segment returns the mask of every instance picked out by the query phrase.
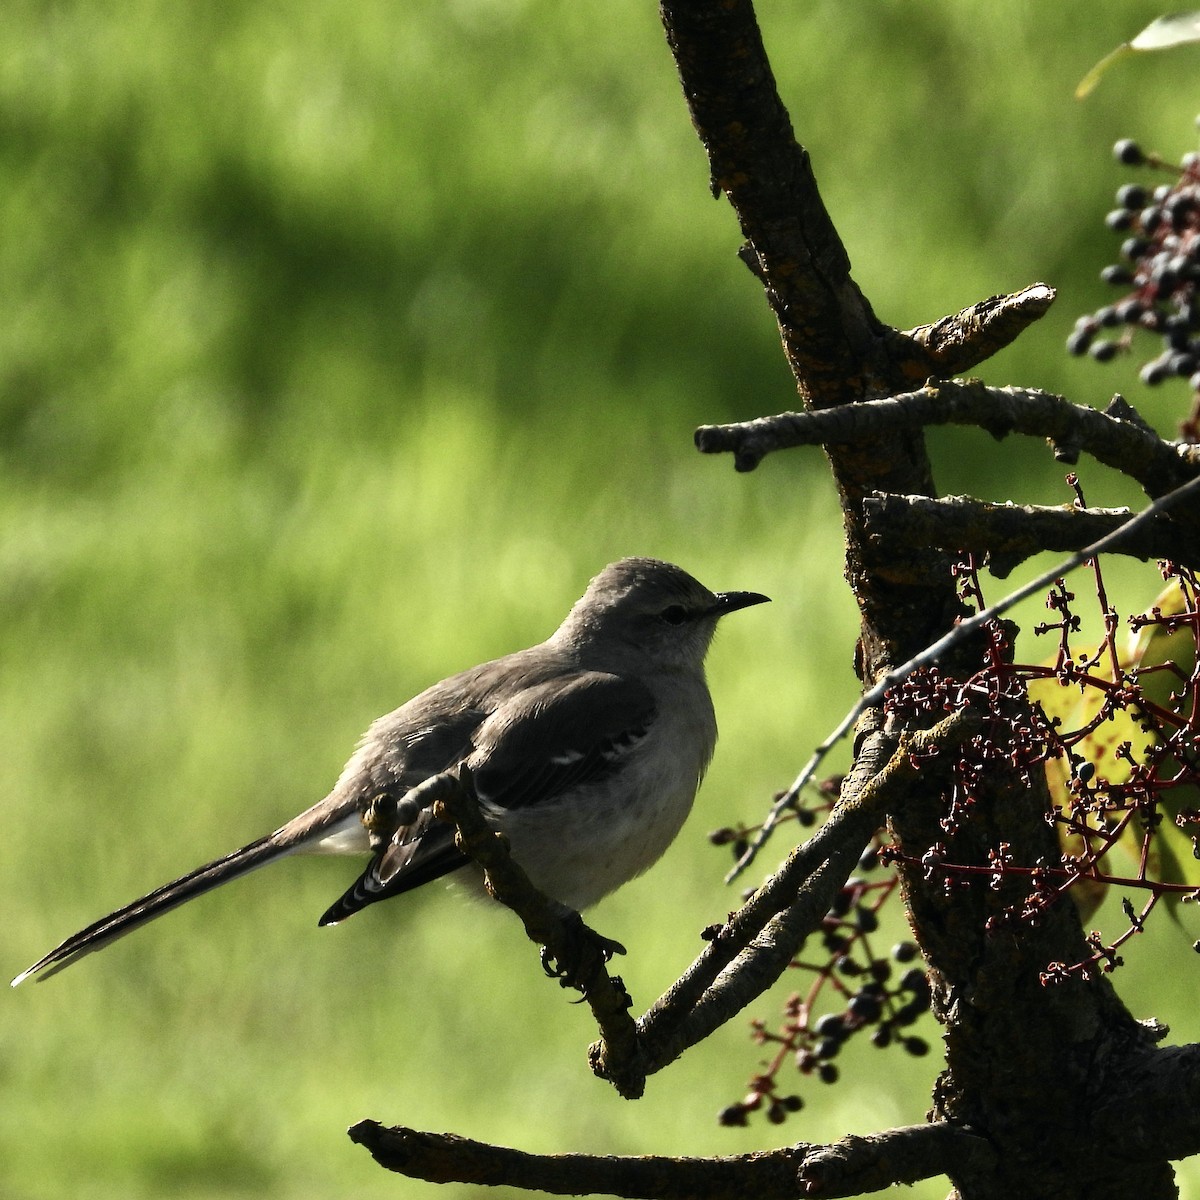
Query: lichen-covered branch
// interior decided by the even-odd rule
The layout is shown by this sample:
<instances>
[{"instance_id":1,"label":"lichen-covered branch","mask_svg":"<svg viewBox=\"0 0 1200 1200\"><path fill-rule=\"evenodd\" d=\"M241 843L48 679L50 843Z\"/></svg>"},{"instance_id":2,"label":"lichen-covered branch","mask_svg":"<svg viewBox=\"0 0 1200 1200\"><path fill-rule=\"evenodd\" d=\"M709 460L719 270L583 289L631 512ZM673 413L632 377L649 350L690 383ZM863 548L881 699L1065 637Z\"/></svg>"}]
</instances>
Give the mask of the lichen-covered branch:
<instances>
[{"instance_id":1,"label":"lichen-covered branch","mask_svg":"<svg viewBox=\"0 0 1200 1200\"><path fill-rule=\"evenodd\" d=\"M1036 283L1016 293L993 296L934 322L897 335L893 351L912 383L921 384L931 378L944 378L967 373L1015 340L1023 331L1047 312L1055 298L1055 290L1043 283Z\"/></svg>"}]
</instances>

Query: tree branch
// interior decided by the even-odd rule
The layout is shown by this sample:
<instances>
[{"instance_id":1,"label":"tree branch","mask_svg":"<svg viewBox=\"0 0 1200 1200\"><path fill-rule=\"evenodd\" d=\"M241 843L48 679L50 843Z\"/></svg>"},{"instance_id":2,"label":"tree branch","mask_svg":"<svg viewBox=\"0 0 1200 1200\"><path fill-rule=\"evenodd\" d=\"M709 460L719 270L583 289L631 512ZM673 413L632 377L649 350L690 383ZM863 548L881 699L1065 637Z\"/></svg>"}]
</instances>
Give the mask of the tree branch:
<instances>
[{"instance_id":1,"label":"tree branch","mask_svg":"<svg viewBox=\"0 0 1200 1200\"><path fill-rule=\"evenodd\" d=\"M629 1011L632 1002L619 976L609 976L606 965L613 952L625 953L623 947L593 932L574 911L550 899L533 886L525 872L511 857L506 840L483 821L468 772L461 767L458 777L448 772L422 785L425 801L433 804L435 813L457 826L456 844L484 869L487 892L518 914L530 939L544 947L542 965L566 987L577 988L588 1003L606 1044L613 1046L619 1061L630 1062L637 1060L636 1028ZM613 1079L624 1097L637 1098L644 1088L644 1076L636 1072Z\"/></svg>"},{"instance_id":2,"label":"tree branch","mask_svg":"<svg viewBox=\"0 0 1200 1200\"><path fill-rule=\"evenodd\" d=\"M930 378L944 378L968 372L1014 341L1026 328L1046 313L1056 297L1055 290L1043 283L1036 283L1016 293L994 296L935 322L895 336L892 351L912 384L921 384Z\"/></svg>"},{"instance_id":3,"label":"tree branch","mask_svg":"<svg viewBox=\"0 0 1200 1200\"><path fill-rule=\"evenodd\" d=\"M925 778L915 765L933 751L971 735L973 716L964 710L951 715L930 730L895 735L876 730L866 735L855 765L843 784L842 797L824 826L804 843L793 850L781 868L713 935L706 949L638 1022L639 1068L648 1074L663 1068L751 1003L779 978L807 935L817 928L839 890L854 869L862 851L891 808L902 804L910 789ZM593 1070L604 1079L629 1068L603 1041L590 1048Z\"/></svg>"},{"instance_id":4,"label":"tree branch","mask_svg":"<svg viewBox=\"0 0 1200 1200\"><path fill-rule=\"evenodd\" d=\"M989 569L997 578L1004 578L1019 564L1037 553L1073 551L1084 548L1126 525L1133 514L1127 509L1082 509L1068 505L1046 506L987 503L967 496L949 496L935 499L921 496L876 495L864 499L864 518L869 537L918 546L932 545L951 550L968 550L987 555ZM1108 550L1144 560L1162 558L1190 567L1200 566L1200 536L1167 515L1159 515L1125 538L1113 541Z\"/></svg>"},{"instance_id":5,"label":"tree branch","mask_svg":"<svg viewBox=\"0 0 1200 1200\"><path fill-rule=\"evenodd\" d=\"M732 425L699 427L694 435L697 447L704 453L733 452L737 471L753 470L767 453L795 446L845 444L933 425L954 424L978 426L1000 440L1012 432L1044 437L1072 459L1081 450L1136 480L1151 498L1164 494L1195 475L1200 467L1200 446L1169 443L1150 430L1123 400L1103 412L1070 403L1058 395L1029 389L989 387L977 381L938 381L916 391L822 412L788 413Z\"/></svg>"},{"instance_id":6,"label":"tree branch","mask_svg":"<svg viewBox=\"0 0 1200 1200\"><path fill-rule=\"evenodd\" d=\"M834 1200L941 1175L954 1177L988 1170L995 1155L984 1139L945 1123L904 1127L865 1137L849 1137L829 1146L798 1145L757 1153L713 1158L648 1156L536 1155L460 1137L384 1126L368 1119L350 1128L350 1139L366 1148L381 1166L407 1177L433 1182L513 1187L562 1195L600 1194L644 1200L730 1200L794 1200L799 1195L816 1195Z\"/></svg>"},{"instance_id":7,"label":"tree branch","mask_svg":"<svg viewBox=\"0 0 1200 1200\"><path fill-rule=\"evenodd\" d=\"M1093 1125L1098 1143L1111 1146L1115 1156L1132 1161L1177 1160L1200 1153L1200 1045L1190 1044L1148 1049L1123 1071L1117 1086L1100 1098L1093 1115Z\"/></svg>"}]
</instances>

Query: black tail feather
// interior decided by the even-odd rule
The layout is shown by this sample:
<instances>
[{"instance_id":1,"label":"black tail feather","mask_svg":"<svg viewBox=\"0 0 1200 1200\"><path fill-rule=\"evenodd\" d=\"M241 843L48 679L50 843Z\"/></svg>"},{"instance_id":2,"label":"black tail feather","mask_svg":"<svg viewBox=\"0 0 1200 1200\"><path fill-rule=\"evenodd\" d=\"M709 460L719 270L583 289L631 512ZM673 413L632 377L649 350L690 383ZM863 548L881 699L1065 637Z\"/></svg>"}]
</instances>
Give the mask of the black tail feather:
<instances>
[{"instance_id":1,"label":"black tail feather","mask_svg":"<svg viewBox=\"0 0 1200 1200\"><path fill-rule=\"evenodd\" d=\"M241 876L291 851L295 846L281 845L266 836L222 858L204 865L115 911L68 938L14 979L11 986L16 986L28 978L46 979L86 955L105 946L143 924L224 883Z\"/></svg>"}]
</instances>

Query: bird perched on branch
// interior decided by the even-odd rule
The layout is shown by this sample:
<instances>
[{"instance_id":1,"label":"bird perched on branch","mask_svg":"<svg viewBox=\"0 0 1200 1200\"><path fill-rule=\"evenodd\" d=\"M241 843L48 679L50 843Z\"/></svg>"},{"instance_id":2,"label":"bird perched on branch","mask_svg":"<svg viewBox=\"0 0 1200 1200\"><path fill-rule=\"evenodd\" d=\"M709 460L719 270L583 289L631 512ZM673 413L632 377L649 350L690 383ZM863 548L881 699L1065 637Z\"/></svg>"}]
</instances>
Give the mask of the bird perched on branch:
<instances>
[{"instance_id":1,"label":"bird perched on branch","mask_svg":"<svg viewBox=\"0 0 1200 1200\"><path fill-rule=\"evenodd\" d=\"M454 828L411 800L412 790L437 775L466 767L483 817L508 838L513 857L542 892L578 912L652 866L681 829L714 748L717 729L702 663L720 617L769 599L754 592L713 593L676 565L648 558L626 558L599 572L557 630L543 643L446 678L372 724L327 797L265 837L174 880L69 937L12 981L47 977L142 924L232 879L294 852L370 854L364 873L321 917L320 924L334 924L372 902L396 896L468 865L469 859L455 846Z\"/></svg>"}]
</instances>

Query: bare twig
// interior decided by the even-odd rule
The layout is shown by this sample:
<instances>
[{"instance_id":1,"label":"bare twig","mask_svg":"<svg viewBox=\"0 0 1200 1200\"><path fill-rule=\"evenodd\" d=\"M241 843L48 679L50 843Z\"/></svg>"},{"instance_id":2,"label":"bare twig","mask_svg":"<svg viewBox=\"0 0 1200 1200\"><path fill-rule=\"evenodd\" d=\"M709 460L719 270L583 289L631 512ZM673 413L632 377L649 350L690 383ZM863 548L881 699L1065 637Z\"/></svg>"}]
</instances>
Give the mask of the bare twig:
<instances>
[{"instance_id":1,"label":"bare twig","mask_svg":"<svg viewBox=\"0 0 1200 1200\"><path fill-rule=\"evenodd\" d=\"M699 427L694 435L697 447L704 453L733 452L738 471L753 470L767 453L796 446L847 444L893 432L943 424L974 425L1000 439L1013 432L1046 438L1056 446L1079 450L1135 479L1152 499L1177 487L1200 470L1200 446L1166 442L1131 415L1127 405L1118 407L1119 416L1071 403L1057 395L1029 389L989 387L977 381L939 381L915 391L818 412L788 413L732 425Z\"/></svg>"}]
</instances>

